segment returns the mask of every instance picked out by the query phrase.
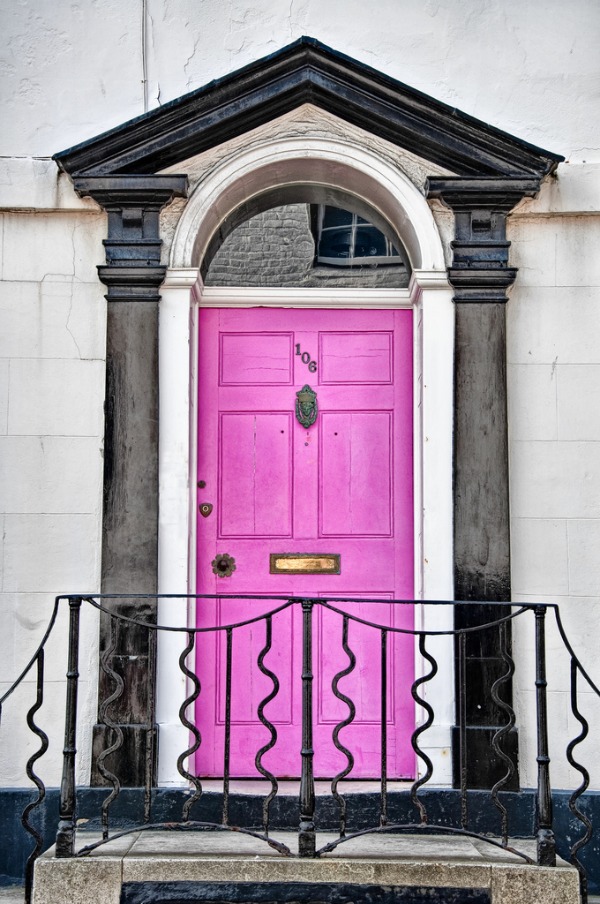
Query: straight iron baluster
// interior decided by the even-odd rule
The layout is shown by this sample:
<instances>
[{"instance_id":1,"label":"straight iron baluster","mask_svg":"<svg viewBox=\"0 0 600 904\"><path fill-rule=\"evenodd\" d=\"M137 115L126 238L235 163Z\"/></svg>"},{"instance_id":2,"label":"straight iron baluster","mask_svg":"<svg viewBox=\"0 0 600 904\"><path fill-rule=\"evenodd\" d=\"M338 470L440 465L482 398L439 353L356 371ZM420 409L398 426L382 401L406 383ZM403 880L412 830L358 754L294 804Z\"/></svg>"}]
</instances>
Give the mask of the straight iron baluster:
<instances>
[{"instance_id":1,"label":"straight iron baluster","mask_svg":"<svg viewBox=\"0 0 600 904\"><path fill-rule=\"evenodd\" d=\"M459 659L458 665L459 719L459 775L461 802L461 827L466 830L468 826L468 812L467 791L468 787L467 768L466 712L466 634L462 632L458 635Z\"/></svg>"},{"instance_id":2,"label":"straight iron baluster","mask_svg":"<svg viewBox=\"0 0 600 904\"><path fill-rule=\"evenodd\" d=\"M386 826L388 822L387 805L388 801L387 796L387 640L388 632L385 630L381 630L381 791L380 814L380 826Z\"/></svg>"},{"instance_id":3,"label":"straight iron baluster","mask_svg":"<svg viewBox=\"0 0 600 904\"><path fill-rule=\"evenodd\" d=\"M303 624L302 707L302 732L300 802L299 857L310 858L315 856L316 838L314 821L315 803L315 794L313 760L314 756L313 741L313 711L312 684L313 680L312 663L312 613L314 604L314 600L302 600Z\"/></svg>"},{"instance_id":4,"label":"straight iron baluster","mask_svg":"<svg viewBox=\"0 0 600 904\"><path fill-rule=\"evenodd\" d=\"M66 699L65 730L63 756L63 766L60 795L59 816L59 823L56 840L56 858L66 858L74 856L76 791L75 768L77 717L78 665L80 612L82 601L82 597L69 597L69 639Z\"/></svg>"},{"instance_id":5,"label":"straight iron baluster","mask_svg":"<svg viewBox=\"0 0 600 904\"><path fill-rule=\"evenodd\" d=\"M231 697L232 675L232 628L228 627L226 631L226 680L225 703L225 735L224 758L223 801L223 808L222 819L223 825L228 825L229 817L230 770L230 751L231 729Z\"/></svg>"},{"instance_id":6,"label":"straight iron baluster","mask_svg":"<svg viewBox=\"0 0 600 904\"><path fill-rule=\"evenodd\" d=\"M548 740L547 697L546 691L547 687L545 655L545 618L546 612L544 606L535 606L536 696L538 784L537 789L537 856L538 864L544 866L556 866L555 836L552 827L553 821L552 802L549 769L550 762Z\"/></svg>"}]
</instances>

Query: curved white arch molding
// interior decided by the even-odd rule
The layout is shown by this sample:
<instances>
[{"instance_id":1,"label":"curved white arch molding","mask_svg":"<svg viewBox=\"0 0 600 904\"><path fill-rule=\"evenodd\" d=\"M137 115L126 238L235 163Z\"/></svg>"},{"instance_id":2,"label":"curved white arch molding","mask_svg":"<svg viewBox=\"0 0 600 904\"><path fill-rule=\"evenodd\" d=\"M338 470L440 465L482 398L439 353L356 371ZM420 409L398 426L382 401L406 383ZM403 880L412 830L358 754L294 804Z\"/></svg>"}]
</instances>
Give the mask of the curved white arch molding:
<instances>
[{"instance_id":1,"label":"curved white arch molding","mask_svg":"<svg viewBox=\"0 0 600 904\"><path fill-rule=\"evenodd\" d=\"M431 212L424 197L417 188L398 168L369 148L337 138L280 138L268 143L240 149L215 168L193 191L178 224L171 249L170 269L199 267L212 236L222 223L242 204L276 186L310 183L345 191L361 199L389 222L404 244L414 270L445 270L443 247Z\"/></svg>"}]
</instances>

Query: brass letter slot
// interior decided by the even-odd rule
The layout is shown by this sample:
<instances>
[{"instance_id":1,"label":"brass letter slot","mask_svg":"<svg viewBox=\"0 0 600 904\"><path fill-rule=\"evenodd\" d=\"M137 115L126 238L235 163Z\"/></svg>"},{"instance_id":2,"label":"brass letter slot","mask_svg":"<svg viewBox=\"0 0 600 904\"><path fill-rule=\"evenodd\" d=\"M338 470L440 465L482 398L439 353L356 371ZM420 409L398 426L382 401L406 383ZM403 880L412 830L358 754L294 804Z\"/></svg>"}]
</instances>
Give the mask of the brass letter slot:
<instances>
[{"instance_id":1,"label":"brass letter slot","mask_svg":"<svg viewBox=\"0 0 600 904\"><path fill-rule=\"evenodd\" d=\"M278 554L270 553L270 574L341 574L341 558L339 554L324 554L286 553Z\"/></svg>"}]
</instances>

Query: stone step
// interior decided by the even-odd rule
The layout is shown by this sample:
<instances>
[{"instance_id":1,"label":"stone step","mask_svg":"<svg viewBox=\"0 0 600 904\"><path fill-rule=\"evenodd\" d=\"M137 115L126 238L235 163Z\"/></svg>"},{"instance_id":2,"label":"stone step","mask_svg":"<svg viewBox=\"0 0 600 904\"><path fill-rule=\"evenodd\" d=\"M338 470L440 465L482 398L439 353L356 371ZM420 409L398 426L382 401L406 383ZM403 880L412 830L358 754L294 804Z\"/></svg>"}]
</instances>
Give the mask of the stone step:
<instances>
[{"instance_id":1,"label":"stone step","mask_svg":"<svg viewBox=\"0 0 600 904\"><path fill-rule=\"evenodd\" d=\"M34 904L138 904L145 902L232 902L330 902L340 904L365 901L440 904L579 904L579 887L577 870L561 861L555 869L528 865L523 859L480 840L462 836L375 834L352 838L318 859L300 859L295 856L285 856L251 835L231 831L151 831L131 833L108 843L81 858L55 859L52 848L36 862ZM278 832L271 837L297 852L297 834ZM98 838L80 831L77 840L78 849ZM324 833L317 836L318 848L338 837ZM533 853L532 843L518 839L519 848Z\"/></svg>"}]
</instances>

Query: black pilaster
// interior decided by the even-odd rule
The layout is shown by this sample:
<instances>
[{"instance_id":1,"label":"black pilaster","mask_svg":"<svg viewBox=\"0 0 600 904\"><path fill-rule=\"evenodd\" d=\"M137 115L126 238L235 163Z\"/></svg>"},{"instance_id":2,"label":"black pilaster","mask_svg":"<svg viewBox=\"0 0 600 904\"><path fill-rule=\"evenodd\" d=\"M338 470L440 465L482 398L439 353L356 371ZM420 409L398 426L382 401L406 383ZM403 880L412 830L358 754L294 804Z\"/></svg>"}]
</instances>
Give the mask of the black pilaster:
<instances>
[{"instance_id":1,"label":"black pilaster","mask_svg":"<svg viewBox=\"0 0 600 904\"><path fill-rule=\"evenodd\" d=\"M452 264L448 271L457 305L455 323L454 525L454 571L455 599L480 602L477 606L456 607L455 629L497 620L506 610L485 603L511 601L510 572L510 525L509 521L505 313L506 291L515 279L517 270L509 266L509 243L506 239L506 215L525 196L536 194L540 181L528 178L430 179L428 196L442 199L456 214ZM466 669L467 781L470 788L489 788L505 774L505 766L492 752L491 737L503 724L501 713L489 694L494 681L507 671L501 657L499 630L466 635ZM512 731L505 743L505 752L516 760L518 750L517 733ZM505 683L502 693L506 702L512 704L512 687ZM458 764L458 730L454 730L454 763Z\"/></svg>"},{"instance_id":2,"label":"black pilaster","mask_svg":"<svg viewBox=\"0 0 600 904\"><path fill-rule=\"evenodd\" d=\"M80 195L93 197L108 213L108 238L104 241L107 263L98 267L99 277L108 288L107 339L107 369L105 415L104 508L102 548L102 592L107 593L157 593L158 480L158 290L167 270L160 262L159 216L161 208L175 197L186 196L187 182L186 176L75 177L74 186ZM104 764L126 786L142 786L153 777L156 757L156 732L154 711L156 646L154 632L131 625L125 629L103 614L100 623L100 653L108 651L107 666L125 679L123 695L111 705L106 714L123 732L123 748L107 758ZM116 600L112 607L121 614L155 623L157 606L153 600ZM99 714L99 723L94 727L92 783L104 783L97 766L100 753L114 742L114 730L107 728ZM99 709L115 689L114 680L101 668L99 676Z\"/></svg>"}]
</instances>

